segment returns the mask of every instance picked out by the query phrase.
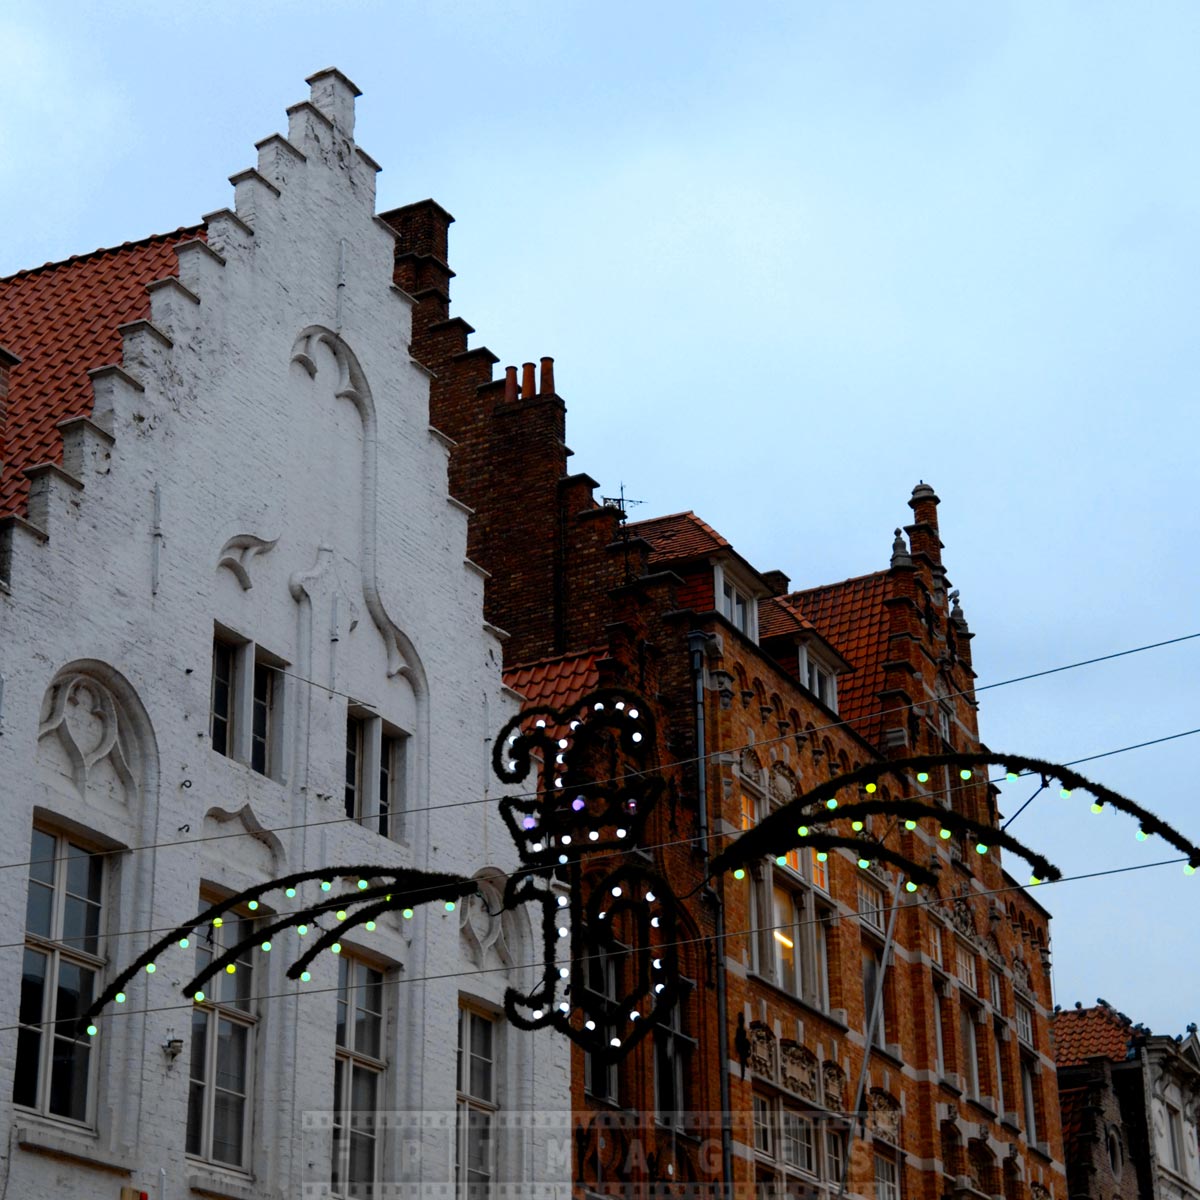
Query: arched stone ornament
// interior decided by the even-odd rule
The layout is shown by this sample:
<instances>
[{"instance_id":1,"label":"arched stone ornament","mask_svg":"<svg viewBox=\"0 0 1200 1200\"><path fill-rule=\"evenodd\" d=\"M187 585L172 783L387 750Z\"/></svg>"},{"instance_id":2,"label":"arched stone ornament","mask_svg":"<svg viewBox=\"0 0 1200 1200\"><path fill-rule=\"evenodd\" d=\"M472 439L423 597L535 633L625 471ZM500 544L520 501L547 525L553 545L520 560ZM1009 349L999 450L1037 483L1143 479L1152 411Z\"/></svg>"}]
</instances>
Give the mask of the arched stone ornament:
<instances>
[{"instance_id":1,"label":"arched stone ornament","mask_svg":"<svg viewBox=\"0 0 1200 1200\"><path fill-rule=\"evenodd\" d=\"M275 547L279 539L264 539L250 533L240 533L228 539L219 553L217 567L229 570L237 579L243 590L249 590L252 586L249 570L250 563L256 556L267 553Z\"/></svg>"},{"instance_id":2,"label":"arched stone ornament","mask_svg":"<svg viewBox=\"0 0 1200 1200\"><path fill-rule=\"evenodd\" d=\"M876 1088L871 1090L867 1096L868 1124L872 1134L894 1145L898 1145L900 1140L900 1106L897 1100L888 1093Z\"/></svg>"},{"instance_id":3,"label":"arched stone ornament","mask_svg":"<svg viewBox=\"0 0 1200 1200\"><path fill-rule=\"evenodd\" d=\"M265 828L258 819L249 803L236 810L228 810L213 806L205 813L205 820L212 820L219 826L235 822L240 823L245 833L268 849L275 863L280 864L284 861L284 850L281 840L270 830Z\"/></svg>"},{"instance_id":4,"label":"arched stone ornament","mask_svg":"<svg viewBox=\"0 0 1200 1200\"><path fill-rule=\"evenodd\" d=\"M361 584L366 608L384 640L388 662L388 674L406 677L419 697L427 691L424 671L414 646L388 613L379 590L377 565L378 429L376 405L367 379L355 354L338 334L323 326L313 324L301 332L292 347L291 362L301 366L313 380L318 376L318 347L324 347L332 355L338 371L334 392L336 398L349 401L358 413L363 427L362 452L363 481L360 503L361 543L362 547Z\"/></svg>"},{"instance_id":5,"label":"arched stone ornament","mask_svg":"<svg viewBox=\"0 0 1200 1200\"><path fill-rule=\"evenodd\" d=\"M92 675L81 673L66 673L55 680L46 693L38 734L39 744L51 738L60 746L68 761L75 786L81 798L85 797L90 783L104 765L110 766L123 793L121 799L127 804L137 796L139 767L136 739L126 725L115 697L106 685Z\"/></svg>"},{"instance_id":6,"label":"arched stone ornament","mask_svg":"<svg viewBox=\"0 0 1200 1200\"><path fill-rule=\"evenodd\" d=\"M485 870L476 875L479 882L479 894L469 897L460 906L460 931L469 956L476 966L482 967L490 953L494 953L502 966L511 967L515 964L512 950L513 932L511 928L512 912L504 908L504 877L500 872Z\"/></svg>"}]
</instances>

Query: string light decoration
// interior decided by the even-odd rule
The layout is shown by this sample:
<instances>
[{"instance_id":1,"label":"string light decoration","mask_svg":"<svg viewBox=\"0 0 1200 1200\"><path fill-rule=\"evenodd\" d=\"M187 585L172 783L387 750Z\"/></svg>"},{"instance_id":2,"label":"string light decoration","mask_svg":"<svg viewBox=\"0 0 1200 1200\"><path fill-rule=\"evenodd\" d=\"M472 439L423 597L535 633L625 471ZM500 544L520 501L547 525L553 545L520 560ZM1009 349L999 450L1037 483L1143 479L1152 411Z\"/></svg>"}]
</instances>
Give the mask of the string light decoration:
<instances>
[{"instance_id":1,"label":"string light decoration","mask_svg":"<svg viewBox=\"0 0 1200 1200\"><path fill-rule=\"evenodd\" d=\"M504 1003L507 1018L517 1029L555 1028L604 1062L618 1061L669 1016L684 992L677 955L680 899L650 865L644 842L646 824L666 789L656 758L656 726L645 701L626 689L601 689L562 709L539 706L513 717L502 729L493 748L494 773L507 785L537 777L537 791L500 798L499 809L523 865L504 882L501 911L529 905L539 912L543 947L541 979L528 993L509 986ZM1061 783L1060 796L1090 795L1093 814L1111 808L1135 819L1139 839L1158 836L1185 855L1187 875L1200 868L1200 847L1136 802L1063 766L1034 758L981 751L917 756L865 765L815 786L737 837L710 861L708 880L727 872L742 880L750 863L807 846L824 862L833 851L847 851L863 869L884 863L901 871L908 893L937 882L937 858L922 861L869 835L867 821L885 817L911 833L925 823L943 838L972 836L978 856L1001 848L1029 862L1033 883L1061 878L1058 867L1002 829L973 820L930 797L883 798L878 781L888 777L908 791L911 779L923 787L938 769L956 770L964 788L980 768L1002 768L1010 782L1026 774ZM254 886L203 910L162 937L117 976L76 1023L79 1031L95 1037L98 1017L110 1003L126 1004L128 985L140 973L154 976L161 956L224 924L226 914L260 909L263 898L276 891L295 902L305 884L315 884L319 900L271 917L211 960L180 989L187 998L202 1002L208 981L254 951L281 953L284 933L319 934L287 968L288 979L309 982L311 962L323 952L340 953L347 932L361 927L370 933L385 913L411 920L417 907L436 902L452 913L464 898L487 898L477 879L370 864L303 871ZM334 880L350 881L346 891L334 895ZM598 853L619 865L605 871ZM619 965L614 989L608 965Z\"/></svg>"}]
</instances>

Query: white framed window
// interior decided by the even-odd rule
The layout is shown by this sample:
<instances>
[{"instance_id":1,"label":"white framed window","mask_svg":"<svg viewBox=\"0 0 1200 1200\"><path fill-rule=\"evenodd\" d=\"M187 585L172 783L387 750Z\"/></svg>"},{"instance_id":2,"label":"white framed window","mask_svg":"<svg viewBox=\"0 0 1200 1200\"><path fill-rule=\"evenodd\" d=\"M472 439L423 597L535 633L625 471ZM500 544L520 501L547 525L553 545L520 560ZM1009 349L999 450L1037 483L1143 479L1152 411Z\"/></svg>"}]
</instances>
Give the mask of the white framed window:
<instances>
[{"instance_id":1,"label":"white framed window","mask_svg":"<svg viewBox=\"0 0 1200 1200\"><path fill-rule=\"evenodd\" d=\"M886 1044L887 1024L887 1004L886 985L881 990L879 986L884 970L882 952L873 945L863 946L862 961L862 971L864 1002L864 1035L873 1045L882 1047ZM876 1016L877 995L879 1010Z\"/></svg>"},{"instance_id":2,"label":"white framed window","mask_svg":"<svg viewBox=\"0 0 1200 1200\"><path fill-rule=\"evenodd\" d=\"M836 1121L827 1121L825 1131L825 1142L827 1177L832 1185L840 1182L844 1171L847 1130Z\"/></svg>"},{"instance_id":3,"label":"white framed window","mask_svg":"<svg viewBox=\"0 0 1200 1200\"><path fill-rule=\"evenodd\" d=\"M493 1017L465 1005L459 1009L456 1162L456 1176L461 1196L478 1196L488 1191L496 1172L496 1157L498 1057L498 1023Z\"/></svg>"},{"instance_id":4,"label":"white framed window","mask_svg":"<svg viewBox=\"0 0 1200 1200\"><path fill-rule=\"evenodd\" d=\"M351 704L347 710L344 806L347 818L361 822L386 837L400 838L408 790L408 736L362 707Z\"/></svg>"},{"instance_id":5,"label":"white framed window","mask_svg":"<svg viewBox=\"0 0 1200 1200\"><path fill-rule=\"evenodd\" d=\"M248 1168L248 1142L253 1099L254 1038L257 1018L252 1001L255 965L253 950L248 950L234 963L234 972L223 971L208 982L209 993L193 1006L186 1141L188 1155L240 1169ZM197 943L196 970L201 970L240 941L253 934L253 919L241 914L227 914L215 921Z\"/></svg>"},{"instance_id":6,"label":"white framed window","mask_svg":"<svg viewBox=\"0 0 1200 1200\"><path fill-rule=\"evenodd\" d=\"M769 1099L758 1094L753 1094L752 1102L754 1146L756 1151L769 1158L775 1158L775 1148L774 1109Z\"/></svg>"},{"instance_id":7,"label":"white framed window","mask_svg":"<svg viewBox=\"0 0 1200 1200\"><path fill-rule=\"evenodd\" d=\"M798 648L798 673L801 684L826 707L836 713L838 709L837 688L837 673L833 666L812 649L807 643Z\"/></svg>"},{"instance_id":8,"label":"white framed window","mask_svg":"<svg viewBox=\"0 0 1200 1200\"><path fill-rule=\"evenodd\" d=\"M824 1011L828 1008L828 956L826 926L829 915L812 890L796 884L789 872L764 866L751 873L752 969L791 994Z\"/></svg>"},{"instance_id":9,"label":"white framed window","mask_svg":"<svg viewBox=\"0 0 1200 1200\"><path fill-rule=\"evenodd\" d=\"M991 1002L996 1015L1004 1015L1003 991L1002 978L996 970L989 971L990 996Z\"/></svg>"},{"instance_id":10,"label":"white framed window","mask_svg":"<svg viewBox=\"0 0 1200 1200\"><path fill-rule=\"evenodd\" d=\"M1030 1061L1022 1056L1020 1068L1026 1139L1030 1145L1036 1145L1038 1141L1036 1090L1035 1073Z\"/></svg>"},{"instance_id":11,"label":"white framed window","mask_svg":"<svg viewBox=\"0 0 1200 1200\"><path fill-rule=\"evenodd\" d=\"M876 1200L900 1200L901 1193L899 1168L895 1159L890 1156L876 1152L874 1158L874 1175Z\"/></svg>"},{"instance_id":12,"label":"white framed window","mask_svg":"<svg viewBox=\"0 0 1200 1200\"><path fill-rule=\"evenodd\" d=\"M959 939L955 939L955 954L954 973L963 984L973 992L978 993L977 968L976 956L968 944Z\"/></svg>"},{"instance_id":13,"label":"white framed window","mask_svg":"<svg viewBox=\"0 0 1200 1200\"><path fill-rule=\"evenodd\" d=\"M929 928L929 936L930 956L934 963L944 967L945 963L944 957L942 931L941 927L937 922L931 921Z\"/></svg>"},{"instance_id":14,"label":"white framed window","mask_svg":"<svg viewBox=\"0 0 1200 1200\"><path fill-rule=\"evenodd\" d=\"M1182 1118L1179 1108L1170 1103L1165 1102L1168 1145L1168 1164L1172 1170L1178 1174L1182 1174L1184 1170L1184 1144Z\"/></svg>"},{"instance_id":15,"label":"white framed window","mask_svg":"<svg viewBox=\"0 0 1200 1200\"><path fill-rule=\"evenodd\" d=\"M960 1009L960 1047L962 1082L963 1089L968 1098L978 1100L980 1096L978 1048L976 1023L977 1019L977 1011L964 1004Z\"/></svg>"},{"instance_id":16,"label":"white framed window","mask_svg":"<svg viewBox=\"0 0 1200 1200\"><path fill-rule=\"evenodd\" d=\"M26 931L18 1019L19 1023L12 1102L28 1109L85 1124L92 1116L92 1045L86 1034L76 1034L75 1022L93 1003L103 962L99 954L104 880L103 857L62 836L34 827L32 837L26 911Z\"/></svg>"},{"instance_id":17,"label":"white framed window","mask_svg":"<svg viewBox=\"0 0 1200 1200\"><path fill-rule=\"evenodd\" d=\"M751 640L757 642L758 636L757 602L746 588L731 578L724 563L718 562L713 566L715 607L733 626Z\"/></svg>"},{"instance_id":18,"label":"white framed window","mask_svg":"<svg viewBox=\"0 0 1200 1200\"><path fill-rule=\"evenodd\" d=\"M339 957L335 1062L333 1146L331 1178L331 1195L350 1198L371 1196L378 1178L381 1148L377 1117L386 1063L383 1056L384 1004L384 973L345 954Z\"/></svg>"},{"instance_id":19,"label":"white framed window","mask_svg":"<svg viewBox=\"0 0 1200 1200\"><path fill-rule=\"evenodd\" d=\"M1023 1001L1017 1000L1015 1006L1015 1020L1018 1038L1029 1046L1035 1046L1034 1023L1033 1009Z\"/></svg>"},{"instance_id":20,"label":"white framed window","mask_svg":"<svg viewBox=\"0 0 1200 1200\"><path fill-rule=\"evenodd\" d=\"M945 1050L943 1026L945 1015L945 998L940 987L935 986L933 994L934 1007L933 1018L933 1028L935 1044L935 1062L938 1078L944 1077L946 1072L945 1061Z\"/></svg>"},{"instance_id":21,"label":"white framed window","mask_svg":"<svg viewBox=\"0 0 1200 1200\"><path fill-rule=\"evenodd\" d=\"M258 773L278 780L283 778L283 712L284 690L283 671L286 663L254 644L218 628L214 636L210 696L210 742L216 753L244 762Z\"/></svg>"},{"instance_id":22,"label":"white framed window","mask_svg":"<svg viewBox=\"0 0 1200 1200\"><path fill-rule=\"evenodd\" d=\"M785 1166L814 1177L818 1170L815 1132L813 1119L785 1106L781 1109L780 1138L780 1156Z\"/></svg>"},{"instance_id":23,"label":"white framed window","mask_svg":"<svg viewBox=\"0 0 1200 1200\"><path fill-rule=\"evenodd\" d=\"M886 926L887 903L884 891L861 877L858 882L857 900L859 916L864 924L881 933L885 932Z\"/></svg>"},{"instance_id":24,"label":"white framed window","mask_svg":"<svg viewBox=\"0 0 1200 1200\"><path fill-rule=\"evenodd\" d=\"M996 1022L993 1027L994 1063L996 1095L995 1096L997 1111L1001 1114L1006 1112L1004 1071L1003 1054L1003 1033L1004 1027L1000 1022Z\"/></svg>"},{"instance_id":25,"label":"white framed window","mask_svg":"<svg viewBox=\"0 0 1200 1200\"><path fill-rule=\"evenodd\" d=\"M778 1097L754 1092L752 1099L753 1142L756 1162L756 1176L759 1180L768 1179L775 1185L783 1184L781 1195L794 1195L802 1183L797 1177L819 1178L821 1162L819 1114L800 1112Z\"/></svg>"}]
</instances>

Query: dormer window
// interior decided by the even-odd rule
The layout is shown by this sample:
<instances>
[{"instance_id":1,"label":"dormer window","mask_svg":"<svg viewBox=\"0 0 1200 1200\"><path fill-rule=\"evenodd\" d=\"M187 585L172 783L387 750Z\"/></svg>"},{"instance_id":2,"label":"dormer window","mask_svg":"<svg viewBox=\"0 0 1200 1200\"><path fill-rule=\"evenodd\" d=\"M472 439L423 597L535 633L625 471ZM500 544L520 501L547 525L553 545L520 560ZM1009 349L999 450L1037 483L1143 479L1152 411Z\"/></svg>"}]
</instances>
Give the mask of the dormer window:
<instances>
[{"instance_id":1,"label":"dormer window","mask_svg":"<svg viewBox=\"0 0 1200 1200\"><path fill-rule=\"evenodd\" d=\"M802 683L813 696L830 710L837 713L837 673L831 663L808 643L799 647L799 677Z\"/></svg>"},{"instance_id":2,"label":"dormer window","mask_svg":"<svg viewBox=\"0 0 1200 1200\"><path fill-rule=\"evenodd\" d=\"M757 602L753 593L753 584L747 585L747 581L740 582L732 577L729 563L715 562L714 567L714 585L715 607L737 630L751 640L757 642L758 632Z\"/></svg>"}]
</instances>

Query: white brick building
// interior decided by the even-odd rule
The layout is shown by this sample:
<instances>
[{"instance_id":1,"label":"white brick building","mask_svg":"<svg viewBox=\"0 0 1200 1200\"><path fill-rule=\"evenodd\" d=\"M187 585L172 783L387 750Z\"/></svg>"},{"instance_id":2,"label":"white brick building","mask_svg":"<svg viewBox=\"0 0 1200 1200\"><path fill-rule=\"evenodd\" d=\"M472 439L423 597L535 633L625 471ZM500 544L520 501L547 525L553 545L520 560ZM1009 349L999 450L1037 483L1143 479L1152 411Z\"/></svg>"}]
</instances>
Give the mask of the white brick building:
<instances>
[{"instance_id":1,"label":"white brick building","mask_svg":"<svg viewBox=\"0 0 1200 1200\"><path fill-rule=\"evenodd\" d=\"M0 1195L115 1198L128 1186L158 1198L401 1194L353 1190L348 1180L425 1184L429 1194L455 1195L455 1145L481 1173L532 1196L534 1180L565 1197L571 1162L555 1132L507 1129L507 1115L569 1110L569 1048L561 1037L510 1030L497 1016L507 985L532 983L539 947L520 912L495 920L475 901L452 913L439 904L347 936L342 956L322 955L306 984L284 978L302 943L291 933L194 1006L179 993L211 941L222 945L235 921L165 955L101 1021L97 1037L76 1042L66 1013L201 903L291 871L358 862L497 876L517 864L489 779L490 736L517 707L501 685L499 633L482 623L482 573L465 558L467 511L447 494L447 441L428 424L427 374L409 358L410 299L392 285L392 234L374 215L376 164L352 142L355 88L336 70L311 77L312 100L289 108L289 133L260 142L257 168L233 176L236 205L174 235L25 272L0 284L0 376L8 375L7 417L0 396L0 564L0 1131ZM430 1114L424 1132L390 1121L335 1142L355 1092L366 1111ZM271 894L274 912L320 895L311 887L294 900ZM338 1025L345 999L358 1006L358 1019ZM88 359L108 338L117 355Z\"/></svg>"}]
</instances>

